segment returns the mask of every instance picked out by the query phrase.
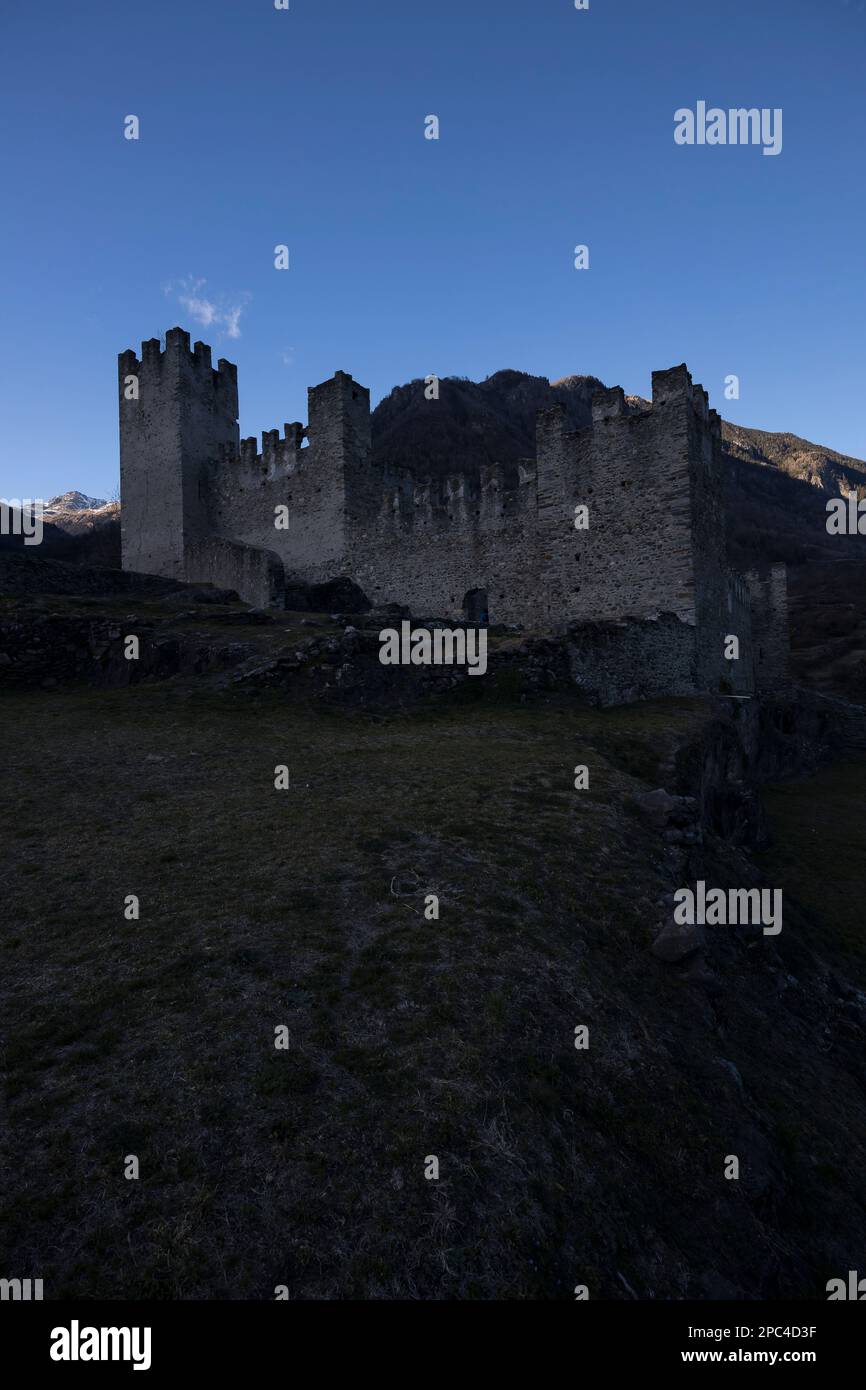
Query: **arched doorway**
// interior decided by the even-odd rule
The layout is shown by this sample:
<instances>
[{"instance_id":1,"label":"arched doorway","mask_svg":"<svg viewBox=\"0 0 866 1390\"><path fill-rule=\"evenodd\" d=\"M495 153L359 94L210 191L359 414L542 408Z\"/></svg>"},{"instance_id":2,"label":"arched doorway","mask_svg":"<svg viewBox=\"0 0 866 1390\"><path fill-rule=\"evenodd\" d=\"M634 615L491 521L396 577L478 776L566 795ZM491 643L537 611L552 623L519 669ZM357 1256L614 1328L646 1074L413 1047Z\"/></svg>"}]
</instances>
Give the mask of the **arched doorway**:
<instances>
[{"instance_id":1,"label":"arched doorway","mask_svg":"<svg viewBox=\"0 0 866 1390\"><path fill-rule=\"evenodd\" d=\"M489 623L488 597L486 589L476 588L466 592L463 601L463 608L464 620L468 623L474 625L483 625Z\"/></svg>"}]
</instances>

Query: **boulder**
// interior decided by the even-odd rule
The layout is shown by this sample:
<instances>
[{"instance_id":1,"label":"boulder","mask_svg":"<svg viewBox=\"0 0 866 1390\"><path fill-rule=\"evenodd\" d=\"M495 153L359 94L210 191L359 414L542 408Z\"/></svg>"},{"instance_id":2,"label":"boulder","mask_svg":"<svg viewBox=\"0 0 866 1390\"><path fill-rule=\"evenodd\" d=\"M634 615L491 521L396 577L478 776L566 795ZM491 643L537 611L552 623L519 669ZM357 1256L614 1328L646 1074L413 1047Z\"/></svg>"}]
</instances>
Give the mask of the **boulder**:
<instances>
[{"instance_id":1,"label":"boulder","mask_svg":"<svg viewBox=\"0 0 866 1390\"><path fill-rule=\"evenodd\" d=\"M650 792L636 796L633 801L649 822L659 828L663 828L667 826L673 812L678 807L678 798L671 796L664 788L659 788Z\"/></svg>"},{"instance_id":2,"label":"boulder","mask_svg":"<svg viewBox=\"0 0 866 1390\"><path fill-rule=\"evenodd\" d=\"M664 926L651 947L652 954L666 963L677 963L688 958L703 948L705 941L703 927L696 925L681 925L670 921Z\"/></svg>"}]
</instances>

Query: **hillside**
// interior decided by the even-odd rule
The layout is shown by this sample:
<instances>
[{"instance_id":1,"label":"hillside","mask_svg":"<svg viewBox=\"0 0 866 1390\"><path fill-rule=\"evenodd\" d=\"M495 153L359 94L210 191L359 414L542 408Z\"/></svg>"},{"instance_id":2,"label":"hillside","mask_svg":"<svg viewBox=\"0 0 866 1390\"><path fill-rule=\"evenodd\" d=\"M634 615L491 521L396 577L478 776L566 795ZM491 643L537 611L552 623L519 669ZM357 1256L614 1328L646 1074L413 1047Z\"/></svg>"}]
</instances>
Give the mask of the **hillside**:
<instances>
[{"instance_id":1,"label":"hillside","mask_svg":"<svg viewBox=\"0 0 866 1390\"><path fill-rule=\"evenodd\" d=\"M815 719L797 703L731 711L713 700L670 700L598 712L566 690L532 694L509 681L467 682L464 693L391 713L323 701L319 681L358 666L357 633L320 614L249 614L242 605L159 592L155 582L116 597L0 596L0 637L12 648L23 684L0 662L0 702L16 737L3 763L0 828L13 847L0 872L6 919L0 989L15 1025L6 1050L8 1120L0 1139L15 1186L0 1195L9 1267L40 1272L50 1297L269 1299L285 1283L293 1299L571 1299L579 1281L597 1298L823 1298L827 1279L857 1265L866 1235L862 1190L866 959L850 875L866 850L859 808L866 790L866 761L856 756L810 777ZM658 945L675 886L702 877L727 887L772 882L786 892L783 933L719 927L671 952ZM765 796L776 841L764 870L752 853L764 840L756 780L799 765L805 779ZM141 632L149 656L135 672L119 653L122 632ZM823 826L833 824L843 872L826 883ZM757 768L739 740L744 717L761 721ZM272 690L250 679L271 656L281 676ZM591 770L590 788L575 792L570 768L579 756ZM289 754L291 790L275 792L272 772ZM142 1181L123 1181L124 1155L138 1156ZM128 893L139 896L141 920L123 920ZM740 1181L723 1178L729 1153L740 1156ZM439 896L439 920L424 919L426 893ZM289 1049L274 1050L274 1027L289 1028ZM575 1027L589 1028L589 1049L575 1048ZM424 1180L429 1155L440 1162L438 1181Z\"/></svg>"},{"instance_id":2,"label":"hillside","mask_svg":"<svg viewBox=\"0 0 866 1390\"><path fill-rule=\"evenodd\" d=\"M120 502L103 503L98 499L91 499L78 492L71 492L47 501L43 509L42 538L39 545L26 545L14 526L11 534L0 533L0 554L21 554L28 558L58 560L77 565L119 568L121 563L120 528Z\"/></svg>"},{"instance_id":3,"label":"hillside","mask_svg":"<svg viewBox=\"0 0 866 1390\"><path fill-rule=\"evenodd\" d=\"M866 560L866 537L828 536L826 529L826 504L828 497L866 491L866 463L793 436L748 429L723 422L723 445L730 468L726 477L729 523L729 550L731 563L738 568L780 560L796 566L810 561L823 563L854 559Z\"/></svg>"},{"instance_id":4,"label":"hillside","mask_svg":"<svg viewBox=\"0 0 866 1390\"><path fill-rule=\"evenodd\" d=\"M799 479L832 495L866 488L866 462L847 456L788 433L775 433L723 423L722 432L725 449L731 457L766 467L775 468L793 478Z\"/></svg>"},{"instance_id":5,"label":"hillside","mask_svg":"<svg viewBox=\"0 0 866 1390\"><path fill-rule=\"evenodd\" d=\"M403 467L438 479L460 471L476 475L480 466L489 463L515 464L519 458L535 457L535 415L557 402L563 404L574 429L583 428L591 422L591 395L602 383L595 377L571 376L556 383L518 371L502 369L478 384L465 378L441 378L438 401L426 400L424 381L420 379L394 388L372 412L373 461L380 468Z\"/></svg>"}]
</instances>

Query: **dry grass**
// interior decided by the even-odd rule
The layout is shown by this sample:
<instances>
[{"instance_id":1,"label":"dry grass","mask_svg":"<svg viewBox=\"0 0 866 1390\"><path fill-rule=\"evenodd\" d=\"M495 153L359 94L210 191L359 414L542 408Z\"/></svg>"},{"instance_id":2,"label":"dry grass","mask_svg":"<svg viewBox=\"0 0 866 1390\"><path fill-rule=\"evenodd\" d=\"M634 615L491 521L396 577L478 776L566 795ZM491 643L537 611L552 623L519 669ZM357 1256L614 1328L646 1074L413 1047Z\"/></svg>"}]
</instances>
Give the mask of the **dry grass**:
<instances>
[{"instance_id":1,"label":"dry grass","mask_svg":"<svg viewBox=\"0 0 866 1390\"><path fill-rule=\"evenodd\" d=\"M755 1297L777 1284L815 1295L826 1260L857 1262L845 1243L863 1224L837 1218L851 1187L840 1156L856 1082L846 1059L831 1095L801 1027L767 993L778 990L770 948L726 957L721 1006L699 985L649 958L664 881L665 852L655 834L619 809L702 724L701 705L678 702L608 713L484 703L394 719L336 716L267 697L221 695L181 680L116 692L70 691L0 697L7 735L3 769L3 963L9 1090L8 1155L15 1181L4 1192L9 1274L45 1278L46 1297L267 1298L284 1282L296 1298L568 1298L575 1282L588 1282L594 1296L624 1297L619 1271L646 1297L722 1290ZM775 1150L783 1124L835 1172L817 1188L797 1149ZM738 1141L753 1166L740 1186L720 1181L721 1158ZM824 1236L797 1235L800 1207L819 1203ZM734 1059L751 1095L746 1107L716 1058ZM572 790L575 763L591 765L591 791ZM134 1152L142 1163L139 1182L123 1179L123 1157ZM590 1053L574 1051L573 1028L591 1025ZM424 920L425 893L439 894L440 921ZM289 764L291 790L274 790L274 766ZM140 897L141 921L124 921L125 895ZM277 1024L292 1032L287 1054L272 1046ZM439 1157L440 1181L424 1181L426 1156ZM777 1031L772 1056L761 1056L768 1020ZM787 1188L795 1222L775 1204Z\"/></svg>"}]
</instances>

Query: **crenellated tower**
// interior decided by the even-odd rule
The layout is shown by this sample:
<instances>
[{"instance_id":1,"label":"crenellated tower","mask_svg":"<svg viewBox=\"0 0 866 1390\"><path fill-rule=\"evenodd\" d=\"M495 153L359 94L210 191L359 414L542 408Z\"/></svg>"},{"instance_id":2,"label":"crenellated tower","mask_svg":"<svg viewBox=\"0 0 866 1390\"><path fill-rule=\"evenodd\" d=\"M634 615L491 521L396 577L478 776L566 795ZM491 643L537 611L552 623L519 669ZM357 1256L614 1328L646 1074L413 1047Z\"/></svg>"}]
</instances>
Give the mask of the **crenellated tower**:
<instances>
[{"instance_id":1,"label":"crenellated tower","mask_svg":"<svg viewBox=\"0 0 866 1390\"><path fill-rule=\"evenodd\" d=\"M139 359L131 349L120 354L118 364L121 488L123 501L121 527L123 568L181 579L186 578L185 552L190 543L207 535L212 527L202 477L226 447L238 448L238 401L236 367L222 358L214 371L209 346L198 341L191 352L189 334L177 327L167 332L164 351L158 338L143 342Z\"/></svg>"},{"instance_id":2,"label":"crenellated tower","mask_svg":"<svg viewBox=\"0 0 866 1390\"><path fill-rule=\"evenodd\" d=\"M343 370L308 391L308 426L293 422L240 442L236 367L222 359L213 370L208 347L176 327L165 336L119 358L123 567L236 589L246 601L280 606L286 580L317 583L348 574L375 603L407 603L416 615L457 618L477 613L542 632L593 624L602 648L581 647L604 665L613 686L651 694L705 690L748 695L758 683L781 685L786 678L787 624L784 572L746 581L727 570L720 419L684 365L652 373L652 401L626 396L621 387L594 391L588 423L576 430L561 404L538 414L535 459L485 463L471 471L423 479L410 467L376 469L372 463L370 393ZM726 641L738 637L740 660L726 659ZM585 508L589 526L574 524ZM631 681L631 652L639 675Z\"/></svg>"},{"instance_id":3,"label":"crenellated tower","mask_svg":"<svg viewBox=\"0 0 866 1390\"><path fill-rule=\"evenodd\" d=\"M189 334L177 327L167 332L164 350L157 338L142 344L140 358L130 349L120 355L118 368L122 509L122 561L124 568L234 588L255 603L279 602L285 575L316 581L344 571L350 529L377 508L381 493L369 479L370 393L343 371L308 392L309 426L287 422L283 431L264 431L260 451L255 438L239 441L237 367L221 358L214 371L209 346L197 341L191 350Z\"/></svg>"}]
</instances>

